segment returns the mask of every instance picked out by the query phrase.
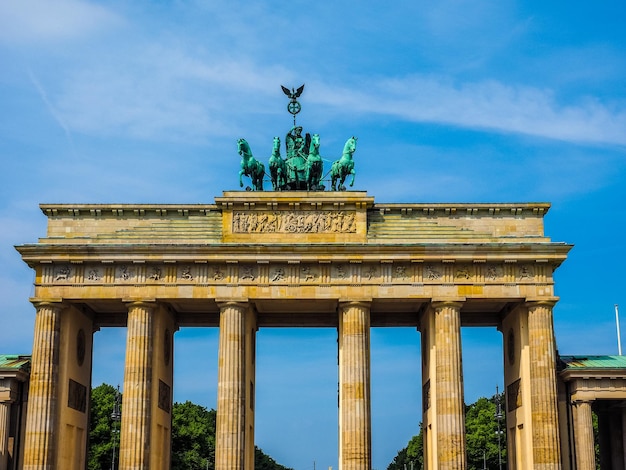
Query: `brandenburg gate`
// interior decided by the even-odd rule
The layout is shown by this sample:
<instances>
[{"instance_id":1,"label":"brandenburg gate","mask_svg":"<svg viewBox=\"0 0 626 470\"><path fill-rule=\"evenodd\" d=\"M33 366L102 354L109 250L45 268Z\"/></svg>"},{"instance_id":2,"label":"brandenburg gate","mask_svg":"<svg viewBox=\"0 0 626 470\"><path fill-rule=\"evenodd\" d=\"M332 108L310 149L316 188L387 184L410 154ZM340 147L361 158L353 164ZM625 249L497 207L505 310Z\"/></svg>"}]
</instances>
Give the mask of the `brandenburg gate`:
<instances>
[{"instance_id":1,"label":"brandenburg gate","mask_svg":"<svg viewBox=\"0 0 626 470\"><path fill-rule=\"evenodd\" d=\"M48 221L47 234L36 243L16 247L36 275L32 302L37 310L24 456L24 469L84 469L87 446L93 334L103 327L127 326L127 336L121 424L120 469L169 469L175 332L184 326L219 326L216 470L252 470L254 454L255 338L258 328L279 326L336 328L338 332L339 420L339 470L369 470L371 466L370 371L370 327L408 326L421 331L423 416L425 460L429 469L466 469L461 332L463 326L496 326L503 334L509 469L561 469L560 435L557 414L556 362L552 312L555 302L553 274L572 246L545 237L543 219L550 206L544 203L444 204L383 204L362 191L226 191L211 204L175 205L123 204L41 204Z\"/></svg>"}]
</instances>

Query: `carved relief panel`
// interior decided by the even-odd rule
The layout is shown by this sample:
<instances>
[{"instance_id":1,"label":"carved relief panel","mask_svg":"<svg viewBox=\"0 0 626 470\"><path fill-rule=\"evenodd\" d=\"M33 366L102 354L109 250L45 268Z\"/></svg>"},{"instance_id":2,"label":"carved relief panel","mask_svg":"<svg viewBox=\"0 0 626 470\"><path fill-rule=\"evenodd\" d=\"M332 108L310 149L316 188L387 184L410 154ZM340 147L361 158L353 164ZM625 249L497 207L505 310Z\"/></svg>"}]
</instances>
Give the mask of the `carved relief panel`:
<instances>
[{"instance_id":1,"label":"carved relief panel","mask_svg":"<svg viewBox=\"0 0 626 470\"><path fill-rule=\"evenodd\" d=\"M352 233L356 233L356 211L235 211L232 218L232 233L239 233Z\"/></svg>"},{"instance_id":2,"label":"carved relief panel","mask_svg":"<svg viewBox=\"0 0 626 470\"><path fill-rule=\"evenodd\" d=\"M525 284L545 285L552 282L551 276L545 274L551 269L547 264L519 263L510 261L505 263L476 262L472 263L457 263L453 261L432 262L419 260L411 261L381 260L377 262L359 260L303 262L298 260L277 262L262 260L254 262L239 262L235 260L221 262L199 261L188 262L109 262L77 264L51 263L45 265L42 272L43 285L108 285L127 284L138 285L263 285L343 285L410 285Z\"/></svg>"}]
</instances>

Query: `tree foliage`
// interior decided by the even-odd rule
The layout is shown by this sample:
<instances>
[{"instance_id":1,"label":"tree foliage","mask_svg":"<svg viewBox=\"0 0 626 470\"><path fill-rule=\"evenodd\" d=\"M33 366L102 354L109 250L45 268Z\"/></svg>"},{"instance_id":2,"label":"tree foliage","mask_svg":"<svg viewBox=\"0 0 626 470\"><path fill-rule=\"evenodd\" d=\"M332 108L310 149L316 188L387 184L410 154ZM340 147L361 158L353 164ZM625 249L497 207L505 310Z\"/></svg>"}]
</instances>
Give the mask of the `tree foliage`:
<instances>
[{"instance_id":1,"label":"tree foliage","mask_svg":"<svg viewBox=\"0 0 626 470\"><path fill-rule=\"evenodd\" d=\"M270 457L266 454L264 454L262 450L255 446L255 462L254 466L255 470L294 470L284 466L277 463L274 459Z\"/></svg>"},{"instance_id":2,"label":"tree foliage","mask_svg":"<svg viewBox=\"0 0 626 470\"><path fill-rule=\"evenodd\" d=\"M87 465L87 470L97 470L110 469L113 456L114 437L115 439L116 452L119 452L119 434L115 431L119 430L119 423L114 423L111 417L114 408L116 393L116 389L110 385L106 384L101 385L92 389L90 405L90 420Z\"/></svg>"},{"instance_id":3,"label":"tree foliage","mask_svg":"<svg viewBox=\"0 0 626 470\"><path fill-rule=\"evenodd\" d=\"M400 450L398 454L387 468L389 470L421 470L423 467L423 436L421 430L418 435L413 436L410 440L408 444L404 449Z\"/></svg>"},{"instance_id":4,"label":"tree foliage","mask_svg":"<svg viewBox=\"0 0 626 470\"><path fill-rule=\"evenodd\" d=\"M207 463L210 470L214 469L215 455L215 440L216 414L215 410L208 410L187 400L183 403L174 403L172 410L172 468L179 470L186 470L207 469Z\"/></svg>"},{"instance_id":5,"label":"tree foliage","mask_svg":"<svg viewBox=\"0 0 626 470\"><path fill-rule=\"evenodd\" d=\"M216 412L188 401L183 403L174 403L172 410L172 438L171 469L176 470L214 470L215 451ZM116 393L116 389L109 385L104 384L92 389L90 407L90 425L87 470L109 470L111 467L114 445L116 453L116 462L119 455L119 423L112 420L111 416L114 408ZM292 470L279 464L269 456L263 453L259 448L255 447L255 470Z\"/></svg>"},{"instance_id":6,"label":"tree foliage","mask_svg":"<svg viewBox=\"0 0 626 470\"><path fill-rule=\"evenodd\" d=\"M480 397L476 402L466 407L466 434L468 469L473 470L483 469L486 461L486 467L495 469L499 468L499 452L501 452L502 468L506 468L506 435L505 412L501 411L502 418L498 428L498 422L496 418L497 408L497 399L501 400L500 404L504 402L504 394L488 398Z\"/></svg>"},{"instance_id":7,"label":"tree foliage","mask_svg":"<svg viewBox=\"0 0 626 470\"><path fill-rule=\"evenodd\" d=\"M504 419L505 412L501 412L503 417L500 423L500 447L498 443L497 399L504 403L504 393L490 398L480 398L474 403L466 407L465 423L466 427L466 447L469 470L480 470L484 468L484 463L490 470L499 468L498 452L501 448L502 467L506 469L506 425ZM420 433L412 437L407 446L399 451L386 470L421 470L423 466L423 439L420 425Z\"/></svg>"}]
</instances>

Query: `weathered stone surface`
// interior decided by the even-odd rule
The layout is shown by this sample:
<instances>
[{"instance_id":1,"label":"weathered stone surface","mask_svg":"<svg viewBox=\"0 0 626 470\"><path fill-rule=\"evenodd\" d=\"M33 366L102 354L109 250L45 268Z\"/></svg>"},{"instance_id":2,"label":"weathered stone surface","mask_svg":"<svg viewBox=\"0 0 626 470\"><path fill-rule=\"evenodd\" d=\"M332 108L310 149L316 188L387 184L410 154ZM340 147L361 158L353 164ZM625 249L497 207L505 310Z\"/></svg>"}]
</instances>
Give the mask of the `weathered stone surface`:
<instances>
[{"instance_id":1,"label":"weathered stone surface","mask_svg":"<svg viewBox=\"0 0 626 470\"><path fill-rule=\"evenodd\" d=\"M36 304L35 333L33 349L28 410L26 429L24 457L24 470L39 470L55 468L55 460L57 452L57 443L55 436L57 425L57 390L59 359L60 318L62 305L58 303L41 302Z\"/></svg>"},{"instance_id":2,"label":"weathered stone surface","mask_svg":"<svg viewBox=\"0 0 626 470\"><path fill-rule=\"evenodd\" d=\"M429 468L465 468L463 433L463 392L459 327L466 325L499 327L505 335L513 330L512 363L505 362L506 386L516 383L516 407L507 413L507 422L529 438L516 437L528 462L518 468L557 468L559 452L553 386L548 377L555 374L552 312L541 302L554 300L554 270L564 261L571 246L553 242L544 234L543 219L549 204L378 204L364 192L283 192L226 192L212 204L173 205L121 204L41 205L48 218L48 234L37 243L17 247L23 258L36 272L34 301L63 300L82 321L89 349L92 331L106 326L128 326L121 457L126 468L158 470L169 460L169 450L156 451L152 442L169 443L168 407L173 385L171 366L164 363L167 340L179 326L220 326L217 470L251 469L253 465L254 413L254 333L259 326L332 326L340 330L340 469L367 469L371 466L369 375L369 326L411 326L423 334L425 438ZM60 375L53 367L58 334L58 315L42 307L42 323L37 323L33 372L35 376L34 407L40 411L27 426L29 461L39 468L54 468L55 434L60 423L72 423L74 444L84 426L77 401L74 407L55 408L59 392L67 399L69 378L82 386L87 381L68 376L70 369L82 377L90 371L90 356L82 367L70 362L74 334L63 325L63 357ZM84 465L83 455L64 468ZM522 308L529 299L539 303Z\"/></svg>"},{"instance_id":3,"label":"weathered stone surface","mask_svg":"<svg viewBox=\"0 0 626 470\"><path fill-rule=\"evenodd\" d=\"M371 417L370 394L370 329L369 302L343 302L339 309L339 425L340 431L339 442L339 470L369 470L371 466Z\"/></svg>"}]
</instances>

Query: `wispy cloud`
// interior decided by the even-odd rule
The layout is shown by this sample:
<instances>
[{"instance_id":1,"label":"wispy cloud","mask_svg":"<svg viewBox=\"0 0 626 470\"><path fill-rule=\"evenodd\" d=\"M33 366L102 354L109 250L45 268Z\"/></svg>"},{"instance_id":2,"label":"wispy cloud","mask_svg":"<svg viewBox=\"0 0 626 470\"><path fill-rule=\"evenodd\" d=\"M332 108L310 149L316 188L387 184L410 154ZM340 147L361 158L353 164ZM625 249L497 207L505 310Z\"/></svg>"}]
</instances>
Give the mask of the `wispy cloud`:
<instances>
[{"instance_id":1,"label":"wispy cloud","mask_svg":"<svg viewBox=\"0 0 626 470\"><path fill-rule=\"evenodd\" d=\"M0 42L11 43L40 43L45 41L70 39L84 36L95 31L100 31L112 25L123 22L120 17L102 6L93 3L77 0L60 0L53 2L42 0L20 0L18 1L4 1L0 3Z\"/></svg>"},{"instance_id":2,"label":"wispy cloud","mask_svg":"<svg viewBox=\"0 0 626 470\"><path fill-rule=\"evenodd\" d=\"M50 101L45 90L38 80L35 76L33 72L29 68L28 72L29 78L34 87L41 98L47 110L53 118L63 130L66 136L67 140L69 144L72 149L74 148L72 137L69 127L62 116L59 113Z\"/></svg>"},{"instance_id":3,"label":"wispy cloud","mask_svg":"<svg viewBox=\"0 0 626 470\"><path fill-rule=\"evenodd\" d=\"M457 84L448 77L415 75L409 77L385 79L373 82L356 89L342 89L319 82L319 93L313 98L326 104L358 111L363 114L383 114L414 122L429 122L469 128L493 130L499 132L516 133L572 142L604 144L626 145L626 109L615 109L593 98L581 98L575 103L559 104L552 90L520 85L512 85L493 80L487 80Z\"/></svg>"},{"instance_id":4,"label":"wispy cloud","mask_svg":"<svg viewBox=\"0 0 626 470\"><path fill-rule=\"evenodd\" d=\"M63 93L50 99L39 89L51 112L69 135L69 126L88 134L150 139L195 139L209 135L217 136L230 134L238 116L250 112L261 114L268 108L269 90L276 90L278 81L291 80L291 73L279 65L262 65L248 59L237 60L221 58L207 59L163 46L144 51L141 59L122 58L127 67L99 65L77 72L66 80ZM444 124L464 128L533 136L562 141L587 144L626 145L626 108L584 95L572 101L561 103L553 90L493 80L461 81L442 75L414 75L399 77L388 76L373 80L354 75L350 81L359 84L347 87L319 79L307 85L315 91L307 97L309 101L333 109L334 114L350 111L368 119L384 116L407 122Z\"/></svg>"}]
</instances>

